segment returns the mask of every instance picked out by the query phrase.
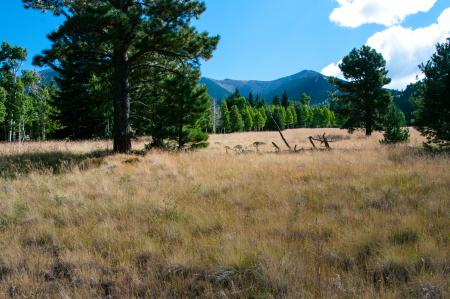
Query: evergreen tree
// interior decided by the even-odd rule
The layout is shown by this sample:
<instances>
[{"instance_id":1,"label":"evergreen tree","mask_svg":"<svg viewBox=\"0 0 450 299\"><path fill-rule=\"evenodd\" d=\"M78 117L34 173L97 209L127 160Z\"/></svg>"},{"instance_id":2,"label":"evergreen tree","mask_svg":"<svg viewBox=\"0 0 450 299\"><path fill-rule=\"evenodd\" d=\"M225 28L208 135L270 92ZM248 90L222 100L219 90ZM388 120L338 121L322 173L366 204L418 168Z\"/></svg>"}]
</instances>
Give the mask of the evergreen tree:
<instances>
[{"instance_id":1,"label":"evergreen tree","mask_svg":"<svg viewBox=\"0 0 450 299\"><path fill-rule=\"evenodd\" d=\"M228 109L227 103L226 101L222 101L220 108L220 124L221 130L225 133L227 133L231 131L231 124L230 113Z\"/></svg>"},{"instance_id":2,"label":"evergreen tree","mask_svg":"<svg viewBox=\"0 0 450 299\"><path fill-rule=\"evenodd\" d=\"M268 114L268 119L266 123L266 126L268 130L278 130L278 128L282 130L286 129L286 112L285 112L283 107L281 106L270 106L272 107L268 107L267 116Z\"/></svg>"},{"instance_id":3,"label":"evergreen tree","mask_svg":"<svg viewBox=\"0 0 450 299\"><path fill-rule=\"evenodd\" d=\"M384 138L381 143L390 144L402 142L408 141L409 137L409 130L404 127L406 123L404 114L399 110L395 106L392 102L385 117L384 124Z\"/></svg>"},{"instance_id":4,"label":"evergreen tree","mask_svg":"<svg viewBox=\"0 0 450 299\"><path fill-rule=\"evenodd\" d=\"M244 130L245 126L244 122L237 106L235 105L236 106L232 106L230 114L231 126L231 131L234 132L240 132Z\"/></svg>"},{"instance_id":5,"label":"evergreen tree","mask_svg":"<svg viewBox=\"0 0 450 299\"><path fill-rule=\"evenodd\" d=\"M247 98L248 104L252 107L256 106L255 105L255 100L252 92L250 92L248 96L248 100Z\"/></svg>"},{"instance_id":6,"label":"evergreen tree","mask_svg":"<svg viewBox=\"0 0 450 299\"><path fill-rule=\"evenodd\" d=\"M301 98L300 101L301 104L304 105L310 105L311 101L311 97L305 93L304 93Z\"/></svg>"},{"instance_id":7,"label":"evergreen tree","mask_svg":"<svg viewBox=\"0 0 450 299\"><path fill-rule=\"evenodd\" d=\"M284 91L282 97L281 104L286 110L289 105L289 99L288 95L286 91Z\"/></svg>"},{"instance_id":8,"label":"evergreen tree","mask_svg":"<svg viewBox=\"0 0 450 299\"><path fill-rule=\"evenodd\" d=\"M346 128L351 132L359 128L364 128L367 136L371 135L373 131L381 128L384 117L390 102L390 93L382 87L392 82L387 76L386 63L383 56L368 46L363 46L359 49L354 49L345 57L339 66L347 81L343 81L336 78L330 78L331 83L335 85L340 92L335 95L337 103L337 112L346 118L342 128Z\"/></svg>"},{"instance_id":9,"label":"evergreen tree","mask_svg":"<svg viewBox=\"0 0 450 299\"><path fill-rule=\"evenodd\" d=\"M255 99L255 104L254 106L258 108L263 107L265 106L265 102L264 101L260 96L258 93Z\"/></svg>"},{"instance_id":10,"label":"evergreen tree","mask_svg":"<svg viewBox=\"0 0 450 299\"><path fill-rule=\"evenodd\" d=\"M436 46L436 51L428 62L420 66L421 70L425 74L425 78L417 95L417 100L418 109L416 115L417 120L416 123L422 134L426 136L428 140L428 144L436 144L442 147L450 147L450 37L447 41Z\"/></svg>"},{"instance_id":11,"label":"evergreen tree","mask_svg":"<svg viewBox=\"0 0 450 299\"><path fill-rule=\"evenodd\" d=\"M214 125L213 124L214 121L213 116L213 107L212 102L213 104L214 99L210 98L209 101L210 101L210 105L209 106L196 122L196 123L195 127L199 128L202 132L208 133L209 132L213 132Z\"/></svg>"},{"instance_id":12,"label":"evergreen tree","mask_svg":"<svg viewBox=\"0 0 450 299\"><path fill-rule=\"evenodd\" d=\"M211 37L206 33L199 33L192 25L192 18L197 18L205 11L205 5L197 0L173 1L134 0L120 1L115 0L101 1L89 1L79 0L65 1L43 0L22 0L26 8L33 8L43 11L52 11L54 15L65 17L65 23L49 36L53 44L51 49L46 51L35 62L40 65L46 64L57 70L56 62L64 58L68 48L74 45L90 45L95 39L95 49L101 52L105 67L110 74L109 81L112 87L114 115L114 148L116 152L127 153L131 151L130 100L130 91L138 86L141 80L135 81L130 79L135 68L150 67L156 68L160 66L161 59L169 59L176 62L181 60L192 66L199 67L200 58L210 58L218 42L218 37Z\"/></svg>"},{"instance_id":13,"label":"evergreen tree","mask_svg":"<svg viewBox=\"0 0 450 299\"><path fill-rule=\"evenodd\" d=\"M236 89L234 93L227 98L226 100L228 107L230 107L237 106L240 111L243 111L244 108L248 106L247 100L241 95L238 89Z\"/></svg>"},{"instance_id":14,"label":"evergreen tree","mask_svg":"<svg viewBox=\"0 0 450 299\"><path fill-rule=\"evenodd\" d=\"M157 106L151 119L158 120L150 132L155 146L162 146L166 140L172 140L176 142L179 150L189 143L193 147L199 147L204 145L209 136L204 133L198 125L198 121L204 117L208 117L208 113L210 110L211 99L207 92L207 87L198 84L200 74L194 70L190 72L186 71L180 74L169 75L166 79L162 88L164 101Z\"/></svg>"},{"instance_id":15,"label":"evergreen tree","mask_svg":"<svg viewBox=\"0 0 450 299\"><path fill-rule=\"evenodd\" d=\"M280 98L279 98L277 94L276 96L274 96L272 103L274 106L280 106L281 104Z\"/></svg>"},{"instance_id":16,"label":"evergreen tree","mask_svg":"<svg viewBox=\"0 0 450 299\"><path fill-rule=\"evenodd\" d=\"M406 122L409 125L413 123L413 114L416 108L413 101L413 97L417 90L421 82L417 82L408 85L405 90L396 93L394 100L396 106L403 112L405 116Z\"/></svg>"}]
</instances>

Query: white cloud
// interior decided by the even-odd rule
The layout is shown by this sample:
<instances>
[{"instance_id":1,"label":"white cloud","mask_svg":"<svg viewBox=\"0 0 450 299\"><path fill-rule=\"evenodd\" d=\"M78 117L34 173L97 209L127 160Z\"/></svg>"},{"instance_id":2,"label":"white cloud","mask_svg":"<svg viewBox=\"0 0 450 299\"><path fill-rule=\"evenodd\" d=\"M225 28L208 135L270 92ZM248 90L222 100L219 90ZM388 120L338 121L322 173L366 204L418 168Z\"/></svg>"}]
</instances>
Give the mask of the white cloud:
<instances>
[{"instance_id":1,"label":"white cloud","mask_svg":"<svg viewBox=\"0 0 450 299\"><path fill-rule=\"evenodd\" d=\"M429 11L438 0L337 0L339 7L334 9L329 17L331 21L341 26L355 28L365 24L379 24L387 26L397 25L402 23L406 16Z\"/></svg>"},{"instance_id":2,"label":"white cloud","mask_svg":"<svg viewBox=\"0 0 450 299\"><path fill-rule=\"evenodd\" d=\"M321 73L326 76L335 77L337 77L343 79L343 75L339 67L340 62L336 63L332 63L322 69Z\"/></svg>"},{"instance_id":3,"label":"white cloud","mask_svg":"<svg viewBox=\"0 0 450 299\"><path fill-rule=\"evenodd\" d=\"M376 33L368 39L367 44L381 53L382 53L387 62L388 75L392 78L392 83L387 87L399 89L406 87L408 84L416 81L416 77L421 75L418 65L428 60L435 51L435 47L436 43L444 42L450 35L450 7L443 11L436 23L426 27L414 29L404 27L397 25L380 32ZM330 75L337 74L336 68L338 64L331 64L322 70L323 74L329 73Z\"/></svg>"},{"instance_id":4,"label":"white cloud","mask_svg":"<svg viewBox=\"0 0 450 299\"><path fill-rule=\"evenodd\" d=\"M409 83L414 82L416 76L421 73L417 65L427 61L434 52L436 43L445 41L450 35L450 8L446 8L442 13L435 24L426 27L414 29L398 26L394 26L383 31L377 33L368 39L367 44L382 53L387 62L387 67L393 80L389 87L398 88L403 88Z\"/></svg>"}]
</instances>

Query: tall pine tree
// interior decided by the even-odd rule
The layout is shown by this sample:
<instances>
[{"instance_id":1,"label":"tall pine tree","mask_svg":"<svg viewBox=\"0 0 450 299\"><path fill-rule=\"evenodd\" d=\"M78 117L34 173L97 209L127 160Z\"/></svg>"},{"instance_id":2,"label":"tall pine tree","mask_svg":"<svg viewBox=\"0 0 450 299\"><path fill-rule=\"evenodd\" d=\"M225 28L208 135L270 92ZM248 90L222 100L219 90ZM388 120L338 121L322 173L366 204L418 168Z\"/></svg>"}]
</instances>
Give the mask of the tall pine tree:
<instances>
[{"instance_id":1,"label":"tall pine tree","mask_svg":"<svg viewBox=\"0 0 450 299\"><path fill-rule=\"evenodd\" d=\"M380 53L366 45L358 49L354 49L345 57L339 66L347 82L336 78L331 78L330 81L338 88L339 92L335 96L337 111L341 116L345 117L345 121L342 127L347 129L351 132L359 128L364 128L367 136L370 136L374 130L381 129L384 118L391 99L390 93L383 87L391 82L391 79L387 77L386 62Z\"/></svg>"},{"instance_id":2,"label":"tall pine tree","mask_svg":"<svg viewBox=\"0 0 450 299\"><path fill-rule=\"evenodd\" d=\"M112 87L114 118L114 127L113 131L114 147L115 152L127 153L131 151L130 110L130 94L132 89L137 88L138 82L130 80L132 71L140 67L155 68L162 67L159 63L161 57L177 61L181 60L192 66L198 67L200 58L209 59L216 47L219 37L210 37L206 32L200 33L192 25L192 19L197 18L205 11L205 5L197 0L174 1L160 0L108 0L102 1L66 0L22 0L26 8L33 8L45 11L52 11L54 15L65 17L65 23L51 34L52 48L43 52L42 59L39 59L41 65L46 64L56 69L56 62L65 57L66 48L75 43L83 45L94 39L96 44L96 48L101 49L106 66L111 74L109 81ZM79 40L71 39L75 35L80 36Z\"/></svg>"}]
</instances>

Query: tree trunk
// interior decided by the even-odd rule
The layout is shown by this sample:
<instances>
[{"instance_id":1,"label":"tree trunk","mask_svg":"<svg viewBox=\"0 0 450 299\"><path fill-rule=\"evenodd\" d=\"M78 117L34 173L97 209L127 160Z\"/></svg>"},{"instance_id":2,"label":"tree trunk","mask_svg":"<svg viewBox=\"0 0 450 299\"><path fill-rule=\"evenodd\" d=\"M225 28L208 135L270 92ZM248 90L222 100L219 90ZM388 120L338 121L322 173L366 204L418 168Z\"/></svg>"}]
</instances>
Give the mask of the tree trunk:
<instances>
[{"instance_id":1,"label":"tree trunk","mask_svg":"<svg viewBox=\"0 0 450 299\"><path fill-rule=\"evenodd\" d=\"M128 51L126 47L121 47L123 48L116 49L114 54L113 61L114 68L113 79L114 109L114 131L113 135L114 147L114 152L121 153L131 153L131 147L130 130L129 121L130 107L129 84Z\"/></svg>"},{"instance_id":2,"label":"tree trunk","mask_svg":"<svg viewBox=\"0 0 450 299\"><path fill-rule=\"evenodd\" d=\"M370 121L368 122L367 122L365 130L366 134L366 136L371 136L373 131L373 125L371 121Z\"/></svg>"}]
</instances>

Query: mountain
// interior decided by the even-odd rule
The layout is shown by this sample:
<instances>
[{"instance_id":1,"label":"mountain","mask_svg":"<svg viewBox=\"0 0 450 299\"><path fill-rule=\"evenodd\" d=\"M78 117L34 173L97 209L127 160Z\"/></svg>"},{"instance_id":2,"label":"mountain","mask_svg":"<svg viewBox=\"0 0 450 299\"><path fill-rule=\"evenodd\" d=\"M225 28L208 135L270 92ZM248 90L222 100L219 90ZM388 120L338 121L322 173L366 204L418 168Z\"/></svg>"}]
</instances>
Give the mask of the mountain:
<instances>
[{"instance_id":1,"label":"mountain","mask_svg":"<svg viewBox=\"0 0 450 299\"><path fill-rule=\"evenodd\" d=\"M312 97L312 104L318 104L327 100L329 92L335 90L333 86L329 84L327 77L314 71L306 70L294 75L271 81L258 81L254 80L248 81L226 79L224 80L217 80L209 78L202 78L200 82L207 85L210 96L219 101L228 96L238 89L242 95L247 96L251 91L254 95L258 94L270 104L275 95L281 96L285 90L291 99L299 99L305 93Z\"/></svg>"},{"instance_id":2,"label":"mountain","mask_svg":"<svg viewBox=\"0 0 450 299\"><path fill-rule=\"evenodd\" d=\"M200 79L200 83L203 84L207 85L208 89L208 93L211 97L217 101L219 101L224 98L228 97L232 93L230 91L223 87L219 81L212 79L203 77Z\"/></svg>"}]
</instances>

